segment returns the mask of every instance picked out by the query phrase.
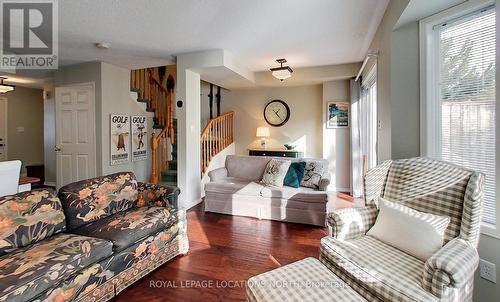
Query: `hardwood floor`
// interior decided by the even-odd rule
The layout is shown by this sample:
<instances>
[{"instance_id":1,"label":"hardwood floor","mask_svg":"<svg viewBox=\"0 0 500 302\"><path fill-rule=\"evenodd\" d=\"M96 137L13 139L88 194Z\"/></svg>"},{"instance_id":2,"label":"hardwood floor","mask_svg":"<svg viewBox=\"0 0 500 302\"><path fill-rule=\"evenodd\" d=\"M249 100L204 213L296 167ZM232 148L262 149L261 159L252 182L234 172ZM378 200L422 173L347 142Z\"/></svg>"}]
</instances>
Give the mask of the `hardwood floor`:
<instances>
[{"instance_id":1,"label":"hardwood floor","mask_svg":"<svg viewBox=\"0 0 500 302\"><path fill-rule=\"evenodd\" d=\"M327 229L319 227L298 224L286 223L211 213L205 213L201 204L188 211L188 231L190 242L190 250L188 255L178 257L162 266L121 293L113 301L227 301L245 301L245 281L250 277L309 256L318 257L320 239L327 235ZM338 194L334 201L337 207L347 207L352 205L350 196L343 194Z\"/></svg>"}]
</instances>

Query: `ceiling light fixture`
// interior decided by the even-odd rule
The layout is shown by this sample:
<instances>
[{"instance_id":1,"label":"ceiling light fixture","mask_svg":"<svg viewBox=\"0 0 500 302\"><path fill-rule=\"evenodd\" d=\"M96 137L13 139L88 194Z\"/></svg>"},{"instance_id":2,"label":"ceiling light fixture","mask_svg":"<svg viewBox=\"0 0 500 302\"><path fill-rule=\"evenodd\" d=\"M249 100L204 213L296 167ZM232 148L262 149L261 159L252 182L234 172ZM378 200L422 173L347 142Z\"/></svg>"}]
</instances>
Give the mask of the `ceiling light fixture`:
<instances>
[{"instance_id":1,"label":"ceiling light fixture","mask_svg":"<svg viewBox=\"0 0 500 302\"><path fill-rule=\"evenodd\" d=\"M283 66L283 64L287 62L286 59L282 58L283 59L279 59L275 60L282 66L275 68L271 68L272 74L273 76L281 81L282 81L291 77L293 70L288 66Z\"/></svg>"},{"instance_id":2,"label":"ceiling light fixture","mask_svg":"<svg viewBox=\"0 0 500 302\"><path fill-rule=\"evenodd\" d=\"M101 42L99 43L95 43L96 48L101 49L110 49L111 45L110 43L105 42Z\"/></svg>"},{"instance_id":3,"label":"ceiling light fixture","mask_svg":"<svg viewBox=\"0 0 500 302\"><path fill-rule=\"evenodd\" d=\"M4 80L8 79L5 77L0 77L0 93L5 93L11 91L13 91L15 89L15 85L4 84Z\"/></svg>"}]
</instances>

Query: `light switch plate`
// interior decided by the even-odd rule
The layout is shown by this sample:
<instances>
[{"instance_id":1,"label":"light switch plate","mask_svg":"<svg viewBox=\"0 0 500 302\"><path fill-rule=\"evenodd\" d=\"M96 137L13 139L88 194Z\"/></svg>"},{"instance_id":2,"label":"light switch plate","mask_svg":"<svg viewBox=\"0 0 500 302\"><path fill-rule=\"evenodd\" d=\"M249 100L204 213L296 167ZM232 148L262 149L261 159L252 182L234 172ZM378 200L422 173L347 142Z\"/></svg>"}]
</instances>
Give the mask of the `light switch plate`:
<instances>
[{"instance_id":1,"label":"light switch plate","mask_svg":"<svg viewBox=\"0 0 500 302\"><path fill-rule=\"evenodd\" d=\"M16 127L16 131L19 132L24 132L25 130L26 129L22 126L18 126L20 127Z\"/></svg>"},{"instance_id":2,"label":"light switch plate","mask_svg":"<svg viewBox=\"0 0 500 302\"><path fill-rule=\"evenodd\" d=\"M488 280L494 283L496 283L496 266L495 264L482 259L480 259L479 268L480 266L480 277L484 279Z\"/></svg>"}]
</instances>

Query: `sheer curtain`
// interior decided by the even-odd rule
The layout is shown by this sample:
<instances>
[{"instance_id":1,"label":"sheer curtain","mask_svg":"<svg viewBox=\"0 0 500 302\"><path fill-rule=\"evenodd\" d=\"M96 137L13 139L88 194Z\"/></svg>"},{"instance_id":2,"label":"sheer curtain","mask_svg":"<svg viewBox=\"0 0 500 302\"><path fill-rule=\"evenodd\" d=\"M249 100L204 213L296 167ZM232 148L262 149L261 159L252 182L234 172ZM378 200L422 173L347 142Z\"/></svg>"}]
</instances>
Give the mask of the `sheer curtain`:
<instances>
[{"instance_id":1,"label":"sheer curtain","mask_svg":"<svg viewBox=\"0 0 500 302\"><path fill-rule=\"evenodd\" d=\"M377 89L376 64L368 73L361 86L360 111L360 135L361 149L363 160L363 170L371 169L377 165L377 126L378 122L377 117Z\"/></svg>"},{"instance_id":2,"label":"sheer curtain","mask_svg":"<svg viewBox=\"0 0 500 302\"><path fill-rule=\"evenodd\" d=\"M360 107L361 87L359 82L352 79L350 81L351 109L351 140L351 190L353 196L358 197L362 196L363 190L363 160L361 147L360 124Z\"/></svg>"}]
</instances>

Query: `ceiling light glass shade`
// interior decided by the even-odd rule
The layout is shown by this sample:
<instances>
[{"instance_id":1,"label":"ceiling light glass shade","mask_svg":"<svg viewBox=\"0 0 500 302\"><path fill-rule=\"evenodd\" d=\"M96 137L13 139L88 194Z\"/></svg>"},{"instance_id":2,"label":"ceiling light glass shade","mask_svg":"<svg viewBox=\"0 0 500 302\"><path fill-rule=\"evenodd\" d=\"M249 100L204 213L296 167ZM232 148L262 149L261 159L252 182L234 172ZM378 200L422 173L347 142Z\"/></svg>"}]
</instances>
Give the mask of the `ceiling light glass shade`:
<instances>
[{"instance_id":1,"label":"ceiling light glass shade","mask_svg":"<svg viewBox=\"0 0 500 302\"><path fill-rule=\"evenodd\" d=\"M11 91L15 90L14 89L14 87L9 85L1 84L0 87L0 93L5 93Z\"/></svg>"},{"instance_id":2,"label":"ceiling light glass shade","mask_svg":"<svg viewBox=\"0 0 500 302\"><path fill-rule=\"evenodd\" d=\"M291 72L288 68L285 68L281 69L272 71L272 75L276 78L280 80L284 80L290 78L292 73Z\"/></svg>"}]
</instances>

